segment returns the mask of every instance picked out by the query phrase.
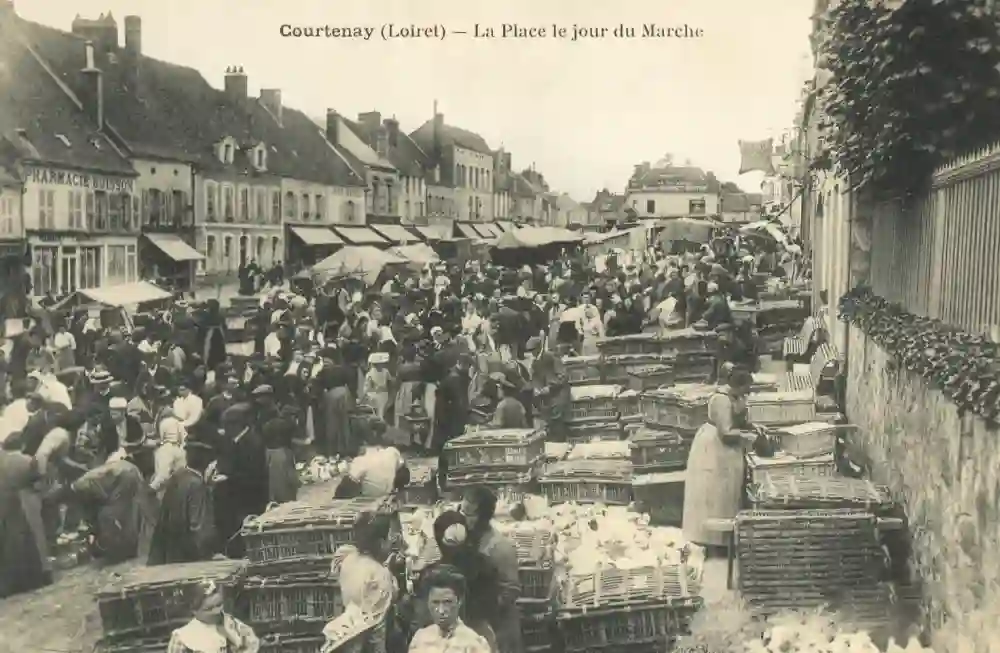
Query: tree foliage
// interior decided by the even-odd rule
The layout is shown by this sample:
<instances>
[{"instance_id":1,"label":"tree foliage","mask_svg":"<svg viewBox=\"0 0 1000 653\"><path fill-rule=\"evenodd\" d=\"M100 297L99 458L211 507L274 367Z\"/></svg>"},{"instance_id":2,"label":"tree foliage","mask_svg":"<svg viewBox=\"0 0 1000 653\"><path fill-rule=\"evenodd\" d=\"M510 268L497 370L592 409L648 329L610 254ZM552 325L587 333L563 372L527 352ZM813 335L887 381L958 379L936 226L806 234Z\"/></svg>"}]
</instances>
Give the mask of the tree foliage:
<instances>
[{"instance_id":1,"label":"tree foliage","mask_svg":"<svg viewBox=\"0 0 1000 653\"><path fill-rule=\"evenodd\" d=\"M826 151L818 157L838 166L840 172L848 174L854 186L866 186L877 194L899 195L918 191L927 183L934 169L952 158L984 146L1000 138L1000 33L992 0L842 0L821 22L820 65L832 74L820 93L827 119L821 124Z\"/></svg>"}]
</instances>

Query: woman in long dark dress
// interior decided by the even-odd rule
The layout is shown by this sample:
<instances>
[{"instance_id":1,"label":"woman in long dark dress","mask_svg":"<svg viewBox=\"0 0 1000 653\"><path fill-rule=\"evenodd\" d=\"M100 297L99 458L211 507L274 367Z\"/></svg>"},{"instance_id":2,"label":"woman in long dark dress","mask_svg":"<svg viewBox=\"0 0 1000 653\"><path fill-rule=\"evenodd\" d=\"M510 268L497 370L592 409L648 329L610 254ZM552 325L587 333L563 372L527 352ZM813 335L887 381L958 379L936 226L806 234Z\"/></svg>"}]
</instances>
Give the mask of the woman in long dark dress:
<instances>
[{"instance_id":1,"label":"woman in long dark dress","mask_svg":"<svg viewBox=\"0 0 1000 653\"><path fill-rule=\"evenodd\" d=\"M21 492L37 480L37 469L32 458L16 450L18 437L15 433L4 443L5 449L0 451L0 599L39 588L48 584L39 549L24 511L21 499Z\"/></svg>"},{"instance_id":2,"label":"woman in long dark dress","mask_svg":"<svg viewBox=\"0 0 1000 653\"><path fill-rule=\"evenodd\" d=\"M218 530L223 552L230 558L243 558L245 551L240 531L246 518L262 514L268 503L268 494L266 452L259 428L255 423L255 411L250 403L240 403L228 409L222 416L224 434L218 451L219 473L227 478L215 488L214 499Z\"/></svg>"}]
</instances>

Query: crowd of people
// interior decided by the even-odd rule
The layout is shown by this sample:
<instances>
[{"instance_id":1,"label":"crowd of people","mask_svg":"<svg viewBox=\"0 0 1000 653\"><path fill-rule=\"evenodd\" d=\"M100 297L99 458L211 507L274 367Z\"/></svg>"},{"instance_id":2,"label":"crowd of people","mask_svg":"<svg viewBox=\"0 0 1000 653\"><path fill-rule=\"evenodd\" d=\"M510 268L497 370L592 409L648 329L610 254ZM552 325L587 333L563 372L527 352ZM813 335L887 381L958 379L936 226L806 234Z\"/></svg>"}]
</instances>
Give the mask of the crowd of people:
<instances>
[{"instance_id":1,"label":"crowd of people","mask_svg":"<svg viewBox=\"0 0 1000 653\"><path fill-rule=\"evenodd\" d=\"M240 528L271 505L297 499L300 468L317 458L343 460L348 472L336 491L339 497L387 495L407 484L409 454L438 456L438 487L448 482L442 447L473 423L516 429L544 423L550 440L565 440L570 394L563 356L597 354L597 342L604 337L691 326L720 332L718 359L756 368L753 328L732 327L729 299L754 296L753 273L767 265L763 254L727 238L722 245L671 257L657 247L627 257L611 254L599 265L579 250L543 265L508 267L477 261L431 264L418 274L385 278L373 289L351 278L319 282L296 291L273 286L245 318L253 352L247 356L228 353L227 312L214 299L200 305L177 300L164 312L138 317L130 333L83 311L39 321L4 345L5 404L0 421L0 598L52 583L52 549L61 542L86 538L103 565L139 558L151 566L245 555ZM470 493L461 512L445 513L434 527L444 561L426 573L420 600L406 604L440 629L383 628L347 638L372 653L386 650L434 651L442 632L460 633L469 651L518 651L520 638L513 601L518 589L513 547L489 526L497 499L486 490ZM357 547L342 551L352 564L335 565L346 604L358 603L364 615L397 613L400 581L387 560L393 533L391 522L373 515L358 523ZM252 634L234 625L226 629L214 588L207 588L196 607L196 619L251 642ZM193 632L181 630L171 651L199 653ZM792 271L777 263L770 268L780 276ZM462 605L471 592L478 600Z\"/></svg>"}]
</instances>

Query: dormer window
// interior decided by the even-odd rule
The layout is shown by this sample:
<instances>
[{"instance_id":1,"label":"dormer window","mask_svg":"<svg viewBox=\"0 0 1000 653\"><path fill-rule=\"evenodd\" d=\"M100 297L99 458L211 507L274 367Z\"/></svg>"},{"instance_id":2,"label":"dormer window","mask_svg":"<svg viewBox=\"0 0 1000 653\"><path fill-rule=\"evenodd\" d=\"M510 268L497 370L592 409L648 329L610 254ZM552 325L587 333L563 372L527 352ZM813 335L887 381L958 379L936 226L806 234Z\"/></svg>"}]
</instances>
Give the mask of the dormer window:
<instances>
[{"instance_id":1,"label":"dormer window","mask_svg":"<svg viewBox=\"0 0 1000 653\"><path fill-rule=\"evenodd\" d=\"M235 148L235 143L231 137L226 137L217 145L217 158L224 164L231 164L234 162Z\"/></svg>"},{"instance_id":2,"label":"dormer window","mask_svg":"<svg viewBox=\"0 0 1000 653\"><path fill-rule=\"evenodd\" d=\"M267 164L267 148L262 144L258 144L253 150L253 163L255 170L262 171L266 170Z\"/></svg>"},{"instance_id":3,"label":"dormer window","mask_svg":"<svg viewBox=\"0 0 1000 653\"><path fill-rule=\"evenodd\" d=\"M224 145L224 155L223 162L228 164L233 162L233 146L228 143Z\"/></svg>"}]
</instances>

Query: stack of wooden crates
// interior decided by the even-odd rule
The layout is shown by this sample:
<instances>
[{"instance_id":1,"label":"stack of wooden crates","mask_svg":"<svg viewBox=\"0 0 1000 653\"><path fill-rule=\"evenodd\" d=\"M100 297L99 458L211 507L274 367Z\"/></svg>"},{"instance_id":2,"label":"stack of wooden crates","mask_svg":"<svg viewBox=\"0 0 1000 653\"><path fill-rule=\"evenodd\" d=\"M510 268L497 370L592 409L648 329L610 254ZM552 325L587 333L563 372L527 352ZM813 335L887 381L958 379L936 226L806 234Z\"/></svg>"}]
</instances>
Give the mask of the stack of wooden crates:
<instances>
[{"instance_id":1,"label":"stack of wooden crates","mask_svg":"<svg viewBox=\"0 0 1000 653\"><path fill-rule=\"evenodd\" d=\"M364 512L392 514L395 509L389 498L359 498L339 500L331 499L322 506L296 502L283 504L248 522L242 531L248 563L245 569L228 584L233 612L254 629L264 645L283 652L316 653L324 642L322 628L344 609L336 577L331 574L332 557L337 548L354 542L354 525L358 515Z\"/></svg>"},{"instance_id":2,"label":"stack of wooden crates","mask_svg":"<svg viewBox=\"0 0 1000 653\"><path fill-rule=\"evenodd\" d=\"M192 618L199 586L209 581L219 583L239 572L244 561L223 560L184 564L142 567L126 572L98 591L96 596L103 635L99 648L104 653L165 653L172 631L186 624Z\"/></svg>"},{"instance_id":3,"label":"stack of wooden crates","mask_svg":"<svg viewBox=\"0 0 1000 653\"><path fill-rule=\"evenodd\" d=\"M465 489L477 485L489 486L499 497L518 502L527 494L532 492L545 452L545 431L540 429L505 429L469 426L465 434L446 443L444 447L444 455L447 466L446 477L446 498L457 500Z\"/></svg>"}]
</instances>

